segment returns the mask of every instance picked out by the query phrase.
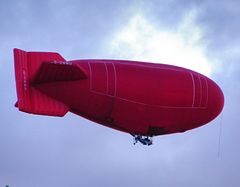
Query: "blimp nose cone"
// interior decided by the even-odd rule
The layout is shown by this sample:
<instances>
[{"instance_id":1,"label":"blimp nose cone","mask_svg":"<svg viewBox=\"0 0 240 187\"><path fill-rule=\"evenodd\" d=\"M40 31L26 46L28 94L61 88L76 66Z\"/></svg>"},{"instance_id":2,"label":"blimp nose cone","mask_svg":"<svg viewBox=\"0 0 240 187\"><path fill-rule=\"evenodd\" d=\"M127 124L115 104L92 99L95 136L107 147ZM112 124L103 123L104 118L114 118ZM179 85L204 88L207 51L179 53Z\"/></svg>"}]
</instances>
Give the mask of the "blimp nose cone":
<instances>
[{"instance_id":1,"label":"blimp nose cone","mask_svg":"<svg viewBox=\"0 0 240 187\"><path fill-rule=\"evenodd\" d=\"M208 80L208 98L208 109L210 116L209 115L210 119L211 120L218 116L221 112L223 108L224 104L224 95L221 89L216 83L209 79Z\"/></svg>"}]
</instances>

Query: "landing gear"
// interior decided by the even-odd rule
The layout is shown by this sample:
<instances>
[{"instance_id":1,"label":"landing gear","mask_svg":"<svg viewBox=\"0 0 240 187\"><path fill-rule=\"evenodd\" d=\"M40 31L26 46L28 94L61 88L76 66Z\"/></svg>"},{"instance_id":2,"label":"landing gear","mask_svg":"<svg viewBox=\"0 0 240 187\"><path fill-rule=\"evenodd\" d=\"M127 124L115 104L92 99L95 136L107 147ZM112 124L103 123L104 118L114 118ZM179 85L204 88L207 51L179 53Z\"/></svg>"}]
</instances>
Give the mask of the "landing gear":
<instances>
[{"instance_id":1,"label":"landing gear","mask_svg":"<svg viewBox=\"0 0 240 187\"><path fill-rule=\"evenodd\" d=\"M153 140L152 137L139 135L132 135L134 138L134 145L138 142L142 143L144 145L148 145L148 146L153 144Z\"/></svg>"}]
</instances>

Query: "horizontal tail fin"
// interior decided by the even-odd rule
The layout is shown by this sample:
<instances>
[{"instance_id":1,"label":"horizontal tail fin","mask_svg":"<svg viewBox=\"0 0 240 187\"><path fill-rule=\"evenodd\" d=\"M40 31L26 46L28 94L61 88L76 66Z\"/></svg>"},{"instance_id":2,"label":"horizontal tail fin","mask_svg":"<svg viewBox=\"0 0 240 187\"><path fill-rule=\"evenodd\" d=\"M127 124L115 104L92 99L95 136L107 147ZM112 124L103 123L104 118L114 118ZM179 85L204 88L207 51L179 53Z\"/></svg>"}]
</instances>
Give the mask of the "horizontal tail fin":
<instances>
[{"instance_id":1,"label":"horizontal tail fin","mask_svg":"<svg viewBox=\"0 0 240 187\"><path fill-rule=\"evenodd\" d=\"M34 77L33 81L32 79L32 84L35 85L45 83L55 82L62 81L70 81L81 80L87 78L86 74L79 68L77 66L67 62L63 63L51 62L43 62L41 66L38 71Z\"/></svg>"},{"instance_id":2,"label":"horizontal tail fin","mask_svg":"<svg viewBox=\"0 0 240 187\"><path fill-rule=\"evenodd\" d=\"M72 80L79 78L82 75L77 75L79 71L71 67L66 69L68 69L67 73L63 74L62 68L66 68L61 64L65 64L66 60L57 53L43 52L28 52L18 49L14 49L14 53L15 73L17 93L18 100L16 106L22 111L29 113L45 115L58 116L64 116L69 110L68 106L56 100L45 95L33 87L32 84L44 83L54 81L60 81L66 78ZM70 72L75 72L71 78L67 78ZM53 74L49 73L52 69ZM52 62L53 64L49 63Z\"/></svg>"}]
</instances>

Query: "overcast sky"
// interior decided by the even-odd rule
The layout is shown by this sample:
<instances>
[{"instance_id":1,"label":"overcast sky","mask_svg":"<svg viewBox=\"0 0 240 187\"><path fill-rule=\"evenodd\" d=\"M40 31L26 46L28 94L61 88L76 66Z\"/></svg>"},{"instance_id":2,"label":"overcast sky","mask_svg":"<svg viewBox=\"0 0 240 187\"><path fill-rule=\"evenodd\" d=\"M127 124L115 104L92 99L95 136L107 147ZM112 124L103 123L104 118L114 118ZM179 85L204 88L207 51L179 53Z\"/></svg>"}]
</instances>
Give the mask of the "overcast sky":
<instances>
[{"instance_id":1,"label":"overcast sky","mask_svg":"<svg viewBox=\"0 0 240 187\"><path fill-rule=\"evenodd\" d=\"M236 187L240 186L239 172L240 168L240 152L239 148L240 136L240 104L239 100L240 96L240 25L239 21L240 13L240 2L232 0L225 1L219 0L192 1L188 0L168 1L164 0L117 0L50 0L34 1L0 0L0 130L0 186L10 185L10 187L40 187L55 186L59 187L98 186L137 186L142 187L149 186L153 187L166 186L177 187L181 186L188 187L223 187L227 186ZM225 106L222 115L207 125L181 134L175 134L155 137L153 146L133 145L133 141L130 135L101 126L70 113L62 118L32 115L21 112L15 107L16 97L12 49L16 47L29 51L54 51L58 52L67 59L96 58L130 59L178 65L198 71L210 77L219 84L225 95Z\"/></svg>"}]
</instances>

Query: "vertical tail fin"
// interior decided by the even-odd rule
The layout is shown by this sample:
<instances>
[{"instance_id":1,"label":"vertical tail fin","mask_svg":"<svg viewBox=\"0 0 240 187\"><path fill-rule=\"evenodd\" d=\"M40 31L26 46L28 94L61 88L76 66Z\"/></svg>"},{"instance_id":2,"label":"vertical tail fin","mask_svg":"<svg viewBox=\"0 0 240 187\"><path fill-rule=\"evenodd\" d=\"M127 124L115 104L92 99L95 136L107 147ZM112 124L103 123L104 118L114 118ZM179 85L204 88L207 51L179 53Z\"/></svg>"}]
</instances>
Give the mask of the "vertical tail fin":
<instances>
[{"instance_id":1,"label":"vertical tail fin","mask_svg":"<svg viewBox=\"0 0 240 187\"><path fill-rule=\"evenodd\" d=\"M14 54L15 74L17 94L18 102L17 100L16 106L22 111L29 113L45 115L58 116L64 116L69 110L67 106L60 102L43 94L33 87L31 87L31 83L34 79L34 77L42 64L42 63L47 62L54 62L52 61L61 62L67 61L57 53L45 52L28 52L18 49L14 49Z\"/></svg>"}]
</instances>

